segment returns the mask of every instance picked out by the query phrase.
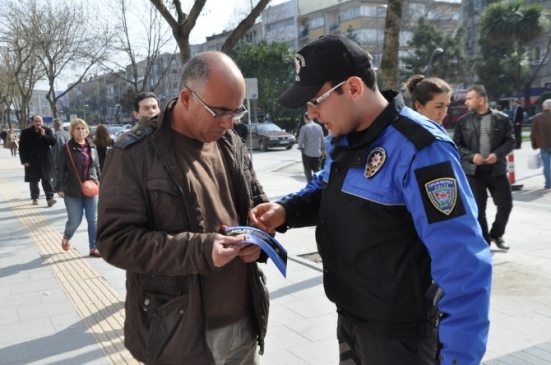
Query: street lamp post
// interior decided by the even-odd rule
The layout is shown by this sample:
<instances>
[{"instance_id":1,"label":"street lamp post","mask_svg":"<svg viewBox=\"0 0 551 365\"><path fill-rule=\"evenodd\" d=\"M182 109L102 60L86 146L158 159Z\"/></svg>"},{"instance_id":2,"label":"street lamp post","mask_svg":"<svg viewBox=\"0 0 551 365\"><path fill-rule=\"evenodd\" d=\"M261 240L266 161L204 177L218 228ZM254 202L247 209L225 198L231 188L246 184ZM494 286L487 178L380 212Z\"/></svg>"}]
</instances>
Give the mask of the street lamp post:
<instances>
[{"instance_id":1,"label":"street lamp post","mask_svg":"<svg viewBox=\"0 0 551 365\"><path fill-rule=\"evenodd\" d=\"M432 66L433 61L444 53L444 51L442 48L438 47L439 48L434 49L429 59L429 61L426 67L425 72L425 76L428 78L430 75L430 73Z\"/></svg>"}]
</instances>

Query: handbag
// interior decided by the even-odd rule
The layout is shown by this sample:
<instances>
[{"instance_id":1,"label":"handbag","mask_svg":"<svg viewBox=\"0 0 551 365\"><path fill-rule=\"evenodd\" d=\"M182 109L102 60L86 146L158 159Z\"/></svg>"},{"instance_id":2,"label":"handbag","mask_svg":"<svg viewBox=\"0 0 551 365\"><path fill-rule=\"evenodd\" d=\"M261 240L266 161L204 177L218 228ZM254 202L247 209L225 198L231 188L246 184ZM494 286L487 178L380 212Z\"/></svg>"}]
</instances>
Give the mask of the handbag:
<instances>
[{"instance_id":1,"label":"handbag","mask_svg":"<svg viewBox=\"0 0 551 365\"><path fill-rule=\"evenodd\" d=\"M78 169L77 169L71 154L69 147L69 143L66 143L66 146L69 157L75 170L76 175L81 187L82 194L86 197L93 197L99 194L99 187L97 183L93 180L89 180L81 181L80 176Z\"/></svg>"},{"instance_id":2,"label":"handbag","mask_svg":"<svg viewBox=\"0 0 551 365\"><path fill-rule=\"evenodd\" d=\"M541 168L543 164L542 162L541 153L539 149L530 152L528 155L528 168L531 169L537 169Z\"/></svg>"}]
</instances>

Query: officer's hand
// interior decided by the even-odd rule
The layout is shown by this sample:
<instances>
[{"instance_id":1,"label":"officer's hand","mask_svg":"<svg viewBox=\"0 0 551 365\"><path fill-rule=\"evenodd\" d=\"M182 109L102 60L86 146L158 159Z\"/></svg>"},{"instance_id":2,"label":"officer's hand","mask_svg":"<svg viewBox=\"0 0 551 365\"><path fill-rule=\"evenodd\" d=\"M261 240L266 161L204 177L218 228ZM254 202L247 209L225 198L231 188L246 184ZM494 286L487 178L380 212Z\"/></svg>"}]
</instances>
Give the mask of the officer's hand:
<instances>
[{"instance_id":1,"label":"officer's hand","mask_svg":"<svg viewBox=\"0 0 551 365\"><path fill-rule=\"evenodd\" d=\"M241 245L243 246L239 252L238 255L241 259L243 261L247 263L253 262L255 261L260 257L261 249L259 246L252 244L248 245Z\"/></svg>"},{"instance_id":2,"label":"officer's hand","mask_svg":"<svg viewBox=\"0 0 551 365\"><path fill-rule=\"evenodd\" d=\"M494 164L497 160L496 154L492 153L484 160L487 164Z\"/></svg>"},{"instance_id":3,"label":"officer's hand","mask_svg":"<svg viewBox=\"0 0 551 365\"><path fill-rule=\"evenodd\" d=\"M482 165L484 163L484 159L481 154L478 153L474 155L473 159L473 163L476 165Z\"/></svg>"},{"instance_id":4,"label":"officer's hand","mask_svg":"<svg viewBox=\"0 0 551 365\"><path fill-rule=\"evenodd\" d=\"M62 191L58 191L57 193L60 198L63 198L64 196L64 192Z\"/></svg>"},{"instance_id":5,"label":"officer's hand","mask_svg":"<svg viewBox=\"0 0 551 365\"><path fill-rule=\"evenodd\" d=\"M223 266L228 263L236 257L244 245L237 244L242 241L247 237L245 235L229 236L225 236L218 233L215 238L213 246L212 257L215 267L219 268Z\"/></svg>"},{"instance_id":6,"label":"officer's hand","mask_svg":"<svg viewBox=\"0 0 551 365\"><path fill-rule=\"evenodd\" d=\"M286 219L286 213L285 209L282 205L275 203L264 203L257 206L250 210L249 214L249 218L252 224L258 228L270 234L275 234L275 228L280 226L285 223Z\"/></svg>"},{"instance_id":7,"label":"officer's hand","mask_svg":"<svg viewBox=\"0 0 551 365\"><path fill-rule=\"evenodd\" d=\"M23 166L28 167L31 165L27 162L26 162L22 164Z\"/></svg>"}]
</instances>

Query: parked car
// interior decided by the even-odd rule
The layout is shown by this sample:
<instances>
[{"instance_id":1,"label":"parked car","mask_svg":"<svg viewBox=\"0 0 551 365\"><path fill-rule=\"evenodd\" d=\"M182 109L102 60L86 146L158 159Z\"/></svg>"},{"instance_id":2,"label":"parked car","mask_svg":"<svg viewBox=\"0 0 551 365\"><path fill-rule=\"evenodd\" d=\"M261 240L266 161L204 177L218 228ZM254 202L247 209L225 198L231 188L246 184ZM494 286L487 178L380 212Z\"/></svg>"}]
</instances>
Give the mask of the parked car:
<instances>
[{"instance_id":1,"label":"parked car","mask_svg":"<svg viewBox=\"0 0 551 365\"><path fill-rule=\"evenodd\" d=\"M295 143L296 145L296 139L294 135L283 130L280 127L273 123L254 123L246 126L249 128L249 133L252 138L252 149L257 148L261 151L265 151L269 148L276 148L283 147L290 150Z\"/></svg>"},{"instance_id":2,"label":"parked car","mask_svg":"<svg viewBox=\"0 0 551 365\"><path fill-rule=\"evenodd\" d=\"M108 126L109 135L113 141L116 141L118 136L127 131L127 130L124 126L118 125L112 125Z\"/></svg>"},{"instance_id":3,"label":"parked car","mask_svg":"<svg viewBox=\"0 0 551 365\"><path fill-rule=\"evenodd\" d=\"M443 127L446 129L454 128L459 118L468 112L467 106L463 105L459 105L457 106L450 106L448 110L448 114L446 116L443 120Z\"/></svg>"}]
</instances>

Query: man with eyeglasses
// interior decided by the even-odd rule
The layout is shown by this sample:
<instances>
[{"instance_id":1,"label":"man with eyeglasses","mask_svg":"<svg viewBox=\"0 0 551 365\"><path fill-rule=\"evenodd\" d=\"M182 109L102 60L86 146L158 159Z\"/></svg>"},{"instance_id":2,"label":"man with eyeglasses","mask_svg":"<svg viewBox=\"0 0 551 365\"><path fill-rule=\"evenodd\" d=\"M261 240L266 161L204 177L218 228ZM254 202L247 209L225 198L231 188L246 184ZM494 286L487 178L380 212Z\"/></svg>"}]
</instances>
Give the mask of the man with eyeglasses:
<instances>
[{"instance_id":1,"label":"man with eyeglasses","mask_svg":"<svg viewBox=\"0 0 551 365\"><path fill-rule=\"evenodd\" d=\"M270 233L296 227L316 226L316 238L324 269L324 287L328 298L335 303L338 315L337 333L341 364L411 365L416 364L479 364L485 352L489 326L489 303L491 280L491 256L477 221L476 204L461 165L457 150L445 131L405 105L401 95L393 90L379 92L370 55L351 40L341 36L327 35L307 45L298 52L296 59L296 82L277 99L284 107L297 108L306 104L308 116L325 124L330 133L324 168L301 190L272 203L262 204L252 209L249 216L253 224Z\"/></svg>"},{"instance_id":2,"label":"man with eyeglasses","mask_svg":"<svg viewBox=\"0 0 551 365\"><path fill-rule=\"evenodd\" d=\"M246 236L226 236L219 233L223 226L248 225L247 213L253 206L268 200L255 174L245 146L231 129L236 121L248 112L242 105L245 94L245 81L236 64L227 56L219 52L205 52L194 57L185 64L182 71L181 90L177 99L171 100L160 114L139 125L117 142L105 160L98 209L98 247L106 261L127 271L125 344L135 358L146 364L258 365L258 354L263 352L269 302L256 261L267 258L256 245L240 244Z\"/></svg>"}]
</instances>

